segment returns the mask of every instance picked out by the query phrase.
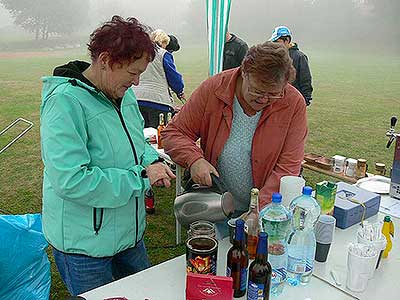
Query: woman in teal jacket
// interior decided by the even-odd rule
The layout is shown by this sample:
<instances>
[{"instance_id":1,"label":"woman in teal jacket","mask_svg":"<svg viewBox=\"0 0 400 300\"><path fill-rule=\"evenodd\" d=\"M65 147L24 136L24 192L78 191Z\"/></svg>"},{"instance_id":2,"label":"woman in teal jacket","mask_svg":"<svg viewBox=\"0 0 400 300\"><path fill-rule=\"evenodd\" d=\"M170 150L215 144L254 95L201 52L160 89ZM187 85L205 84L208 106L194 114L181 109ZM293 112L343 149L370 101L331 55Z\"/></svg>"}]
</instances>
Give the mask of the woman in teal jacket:
<instances>
[{"instance_id":1,"label":"woman in teal jacket","mask_svg":"<svg viewBox=\"0 0 400 300\"><path fill-rule=\"evenodd\" d=\"M76 295L147 268L149 264L143 238L146 223L145 218L144 193L151 185L170 186L170 181L174 176L170 169L159 160L157 153L145 140L143 133L144 122L137 105L136 98L130 86L139 84L139 76L154 58L156 49L146 32L146 28L134 18L125 19L115 15L111 20L91 33L88 47L91 58L91 64L81 61L74 61L56 68L52 76L42 78L43 82L41 114L41 143L44 168L43 191L43 230L48 241L53 247L53 252L58 269L70 293Z\"/></svg>"}]
</instances>

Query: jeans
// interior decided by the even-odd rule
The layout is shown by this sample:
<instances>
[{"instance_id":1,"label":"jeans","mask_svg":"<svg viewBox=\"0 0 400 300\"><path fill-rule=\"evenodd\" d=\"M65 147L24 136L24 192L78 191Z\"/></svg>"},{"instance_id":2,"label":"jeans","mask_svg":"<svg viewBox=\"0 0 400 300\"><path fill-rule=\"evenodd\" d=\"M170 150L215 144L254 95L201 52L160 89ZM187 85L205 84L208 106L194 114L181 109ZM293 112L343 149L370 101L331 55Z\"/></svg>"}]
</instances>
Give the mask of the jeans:
<instances>
[{"instance_id":1,"label":"jeans","mask_svg":"<svg viewBox=\"0 0 400 300\"><path fill-rule=\"evenodd\" d=\"M150 267L150 263L148 259L147 252L143 240L141 240L136 247L127 249L111 257L98 258L77 254L69 254L61 252L53 248L53 253L57 267L62 279L70 293L75 296L111 282L133 274Z\"/></svg>"},{"instance_id":2,"label":"jeans","mask_svg":"<svg viewBox=\"0 0 400 300\"><path fill-rule=\"evenodd\" d=\"M142 106L140 102L139 104L139 108L142 115L144 119L145 123L144 127L150 127L157 128L159 124L159 114L162 113L164 114L164 124L166 124L166 118L167 112L171 112L173 116L175 110L171 107L166 105L159 105L166 107L163 109L158 109L145 106Z\"/></svg>"}]
</instances>

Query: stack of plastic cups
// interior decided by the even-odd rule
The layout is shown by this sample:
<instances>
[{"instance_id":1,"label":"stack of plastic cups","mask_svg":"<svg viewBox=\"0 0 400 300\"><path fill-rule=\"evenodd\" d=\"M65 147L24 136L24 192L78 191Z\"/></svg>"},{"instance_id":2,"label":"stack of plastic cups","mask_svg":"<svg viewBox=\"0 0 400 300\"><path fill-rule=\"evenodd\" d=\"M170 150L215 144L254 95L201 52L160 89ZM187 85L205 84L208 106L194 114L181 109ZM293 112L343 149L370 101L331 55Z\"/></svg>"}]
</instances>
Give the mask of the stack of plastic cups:
<instances>
[{"instance_id":1,"label":"stack of plastic cups","mask_svg":"<svg viewBox=\"0 0 400 300\"><path fill-rule=\"evenodd\" d=\"M361 227L360 229L357 233L357 237L358 243L366 245L369 245L374 247L378 254L376 258L376 261L369 275L369 279L373 278L375 270L379 267L380 260L384 249L385 249L387 242L387 241L384 235L379 232L379 235L375 238L371 239L367 237L363 234L363 230Z\"/></svg>"},{"instance_id":2,"label":"stack of plastic cups","mask_svg":"<svg viewBox=\"0 0 400 300\"><path fill-rule=\"evenodd\" d=\"M378 253L375 248L371 245L354 244L350 244L348 252L347 269L347 279L346 284L347 288L355 292L363 292L367 287L371 272L375 269L376 262L378 255Z\"/></svg>"},{"instance_id":3,"label":"stack of plastic cups","mask_svg":"<svg viewBox=\"0 0 400 300\"><path fill-rule=\"evenodd\" d=\"M282 196L282 204L287 208L293 199L301 195L302 195L302 190L305 185L305 181L303 178L296 176L283 176L280 180L280 188L279 192Z\"/></svg>"}]
</instances>

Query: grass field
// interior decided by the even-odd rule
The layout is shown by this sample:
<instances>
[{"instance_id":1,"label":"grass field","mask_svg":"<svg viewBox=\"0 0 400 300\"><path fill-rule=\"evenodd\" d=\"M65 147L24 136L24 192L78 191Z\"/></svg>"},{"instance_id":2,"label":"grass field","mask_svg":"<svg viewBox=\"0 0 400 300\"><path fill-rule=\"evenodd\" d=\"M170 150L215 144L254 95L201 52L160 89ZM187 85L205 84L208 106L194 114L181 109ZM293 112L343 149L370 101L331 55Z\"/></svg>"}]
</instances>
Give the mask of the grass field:
<instances>
[{"instance_id":1,"label":"grass field","mask_svg":"<svg viewBox=\"0 0 400 300\"><path fill-rule=\"evenodd\" d=\"M400 118L400 56L380 54L376 55L354 50L328 51L305 49L310 59L314 82L314 100L308 110L309 126L310 131L305 151L319 153L328 156L339 154L349 157L368 159L371 171L375 162L383 162L390 167L394 149L387 150L385 133L391 116L397 114ZM40 76L49 75L55 66L73 59L86 59L85 51L76 50L55 52L14 54L0 53L0 130L20 116L36 123L29 133L0 156L0 210L4 213L19 214L41 212L41 194L42 166L40 154L39 123L39 112L41 85ZM148 229L145 238L151 260L155 264L185 252L183 246L174 247L174 221L172 206L174 195L174 189L156 189L157 205L157 214L148 218ZM205 48L186 48L175 55L175 60L185 79L187 96L207 75L207 54ZM68 294L62 283L52 261L52 299L64 299ZM8 142L21 128L17 127L0 138L0 148ZM306 180L312 185L325 178L319 175L305 172Z\"/></svg>"}]
</instances>

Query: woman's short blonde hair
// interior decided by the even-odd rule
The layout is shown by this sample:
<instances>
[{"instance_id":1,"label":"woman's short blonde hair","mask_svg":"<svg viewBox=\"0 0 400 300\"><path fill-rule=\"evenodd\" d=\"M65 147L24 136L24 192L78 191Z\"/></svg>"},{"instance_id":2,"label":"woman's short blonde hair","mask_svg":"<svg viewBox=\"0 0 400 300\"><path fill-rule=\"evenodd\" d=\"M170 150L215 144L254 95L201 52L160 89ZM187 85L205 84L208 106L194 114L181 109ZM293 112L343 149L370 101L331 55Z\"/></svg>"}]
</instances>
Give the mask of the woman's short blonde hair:
<instances>
[{"instance_id":1,"label":"woman's short blonde hair","mask_svg":"<svg viewBox=\"0 0 400 300\"><path fill-rule=\"evenodd\" d=\"M169 43L170 42L170 38L164 31L160 29L156 29L150 34L150 38L161 47L165 48Z\"/></svg>"}]
</instances>

